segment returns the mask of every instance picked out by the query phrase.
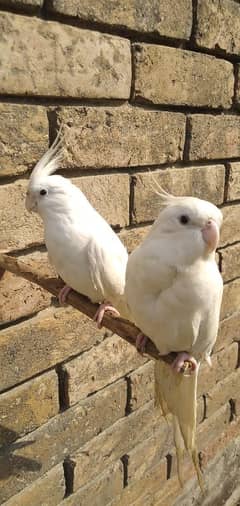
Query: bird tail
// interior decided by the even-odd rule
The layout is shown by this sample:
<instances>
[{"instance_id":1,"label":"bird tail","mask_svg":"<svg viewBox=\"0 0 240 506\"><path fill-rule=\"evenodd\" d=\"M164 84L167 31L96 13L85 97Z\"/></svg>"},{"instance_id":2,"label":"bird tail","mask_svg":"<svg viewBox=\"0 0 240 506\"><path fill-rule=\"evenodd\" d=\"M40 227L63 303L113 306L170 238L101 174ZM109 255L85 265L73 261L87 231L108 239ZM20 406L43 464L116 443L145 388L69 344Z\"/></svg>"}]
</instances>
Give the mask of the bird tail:
<instances>
[{"instance_id":1,"label":"bird tail","mask_svg":"<svg viewBox=\"0 0 240 506\"><path fill-rule=\"evenodd\" d=\"M203 492L203 483L202 474L199 465L198 458L198 454L196 446L196 429L197 407L197 385L199 365L191 375L187 376L181 373L177 374L172 370L171 366L160 360L155 362L155 401L156 405L160 405L165 416L170 412L173 416L174 439L176 448L178 476L181 487L183 485L182 468L183 459L186 449L191 456L196 472L200 488Z\"/></svg>"},{"instance_id":2,"label":"bird tail","mask_svg":"<svg viewBox=\"0 0 240 506\"><path fill-rule=\"evenodd\" d=\"M41 179L54 173L59 168L59 164L63 158L63 144L64 138L62 134L62 127L61 125L56 138L51 146L42 157L35 166L31 175L30 181L37 180Z\"/></svg>"}]
</instances>

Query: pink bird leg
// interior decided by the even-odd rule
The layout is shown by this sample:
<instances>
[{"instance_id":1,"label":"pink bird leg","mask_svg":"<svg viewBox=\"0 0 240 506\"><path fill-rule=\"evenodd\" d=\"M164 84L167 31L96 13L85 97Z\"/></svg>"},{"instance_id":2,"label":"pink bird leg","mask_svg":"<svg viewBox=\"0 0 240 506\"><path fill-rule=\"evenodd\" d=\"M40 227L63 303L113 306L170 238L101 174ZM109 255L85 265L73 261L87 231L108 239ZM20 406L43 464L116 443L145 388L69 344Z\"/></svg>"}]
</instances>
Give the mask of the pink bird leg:
<instances>
[{"instance_id":1,"label":"pink bird leg","mask_svg":"<svg viewBox=\"0 0 240 506\"><path fill-rule=\"evenodd\" d=\"M197 366L197 362L193 356L186 352L180 352L172 363L171 365L174 371L175 371L178 373L182 371L184 371L184 364L185 362L189 362L191 366L191 370L188 372L192 373L195 370Z\"/></svg>"},{"instance_id":2,"label":"pink bird leg","mask_svg":"<svg viewBox=\"0 0 240 506\"><path fill-rule=\"evenodd\" d=\"M60 290L58 297L59 302L62 306L66 301L67 297L69 293L72 289L72 288L67 285L63 285L65 286Z\"/></svg>"},{"instance_id":3,"label":"pink bird leg","mask_svg":"<svg viewBox=\"0 0 240 506\"><path fill-rule=\"evenodd\" d=\"M94 321L96 321L98 329L99 327L99 330L102 326L102 320L106 311L110 311L112 313L117 316L120 316L120 313L112 306L110 302L107 302L100 304L93 318Z\"/></svg>"}]
</instances>

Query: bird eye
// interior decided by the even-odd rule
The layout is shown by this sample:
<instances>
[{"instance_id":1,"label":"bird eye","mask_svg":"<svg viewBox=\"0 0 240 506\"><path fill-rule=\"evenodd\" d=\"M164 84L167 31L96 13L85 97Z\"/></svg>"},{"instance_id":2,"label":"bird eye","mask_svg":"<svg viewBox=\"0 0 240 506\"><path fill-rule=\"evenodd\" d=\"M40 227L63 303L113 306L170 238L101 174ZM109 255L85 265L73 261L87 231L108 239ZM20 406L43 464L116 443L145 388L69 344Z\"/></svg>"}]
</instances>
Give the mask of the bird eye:
<instances>
[{"instance_id":1,"label":"bird eye","mask_svg":"<svg viewBox=\"0 0 240 506\"><path fill-rule=\"evenodd\" d=\"M47 194L47 190L43 189L41 190L40 191L40 195L46 195Z\"/></svg>"},{"instance_id":2,"label":"bird eye","mask_svg":"<svg viewBox=\"0 0 240 506\"><path fill-rule=\"evenodd\" d=\"M180 223L184 225L188 223L190 219L189 220L189 216L185 215L181 215L179 219Z\"/></svg>"}]
</instances>

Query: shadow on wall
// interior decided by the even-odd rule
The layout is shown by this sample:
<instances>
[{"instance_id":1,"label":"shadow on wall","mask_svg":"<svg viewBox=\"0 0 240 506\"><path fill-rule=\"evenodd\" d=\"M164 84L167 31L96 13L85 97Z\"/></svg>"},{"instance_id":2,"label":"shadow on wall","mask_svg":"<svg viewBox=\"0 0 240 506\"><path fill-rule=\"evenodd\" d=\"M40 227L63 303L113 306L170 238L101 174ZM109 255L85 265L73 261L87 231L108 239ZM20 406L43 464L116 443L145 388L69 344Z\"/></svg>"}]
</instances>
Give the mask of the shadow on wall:
<instances>
[{"instance_id":1,"label":"shadow on wall","mask_svg":"<svg viewBox=\"0 0 240 506\"><path fill-rule=\"evenodd\" d=\"M17 442L9 446L9 440L13 440L17 439L18 435L17 433L1 425L0 426L0 430L1 438L4 439L4 433L5 435L5 442L7 439L8 443L2 444L0 451L0 480L5 480L9 477L13 475L17 475L20 470L24 470L29 472L33 472L41 470L42 465L35 460L24 457L20 455L15 456L14 451L25 447L35 443L35 440L32 440L24 442Z\"/></svg>"}]
</instances>

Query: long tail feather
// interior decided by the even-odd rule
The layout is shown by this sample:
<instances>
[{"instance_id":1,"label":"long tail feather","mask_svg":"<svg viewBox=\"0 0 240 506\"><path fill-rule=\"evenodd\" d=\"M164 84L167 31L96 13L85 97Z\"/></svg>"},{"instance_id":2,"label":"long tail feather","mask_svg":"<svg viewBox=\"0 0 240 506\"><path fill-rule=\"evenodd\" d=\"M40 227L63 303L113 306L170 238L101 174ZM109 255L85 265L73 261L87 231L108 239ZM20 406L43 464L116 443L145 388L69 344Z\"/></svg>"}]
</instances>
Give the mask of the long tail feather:
<instances>
[{"instance_id":1,"label":"long tail feather","mask_svg":"<svg viewBox=\"0 0 240 506\"><path fill-rule=\"evenodd\" d=\"M35 166L31 175L30 180L36 180L48 176L52 174L59 168L59 164L63 158L63 147L64 137L62 134L62 126L61 126L58 133L56 138L51 146L38 162Z\"/></svg>"},{"instance_id":2,"label":"long tail feather","mask_svg":"<svg viewBox=\"0 0 240 506\"><path fill-rule=\"evenodd\" d=\"M193 373L189 376L185 376L182 374L176 374L169 365L161 361L157 361L155 365L155 380L157 384L155 388L155 393L157 397L156 402L160 404L165 412L170 412L173 416L174 439L176 448L178 475L181 486L183 482L182 471L182 462L185 448L191 456L196 472L199 484L202 491L204 489L202 475L199 465L196 444L196 426L197 404L197 384L199 365Z\"/></svg>"}]
</instances>

